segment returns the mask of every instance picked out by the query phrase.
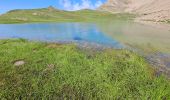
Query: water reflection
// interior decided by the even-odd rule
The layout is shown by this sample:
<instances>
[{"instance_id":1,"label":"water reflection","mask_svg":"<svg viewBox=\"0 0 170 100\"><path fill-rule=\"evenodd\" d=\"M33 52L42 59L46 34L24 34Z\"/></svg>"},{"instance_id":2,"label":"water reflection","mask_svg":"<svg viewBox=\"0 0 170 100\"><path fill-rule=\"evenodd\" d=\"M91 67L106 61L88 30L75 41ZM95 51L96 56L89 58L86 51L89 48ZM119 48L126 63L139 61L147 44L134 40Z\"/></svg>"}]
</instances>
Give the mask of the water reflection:
<instances>
[{"instance_id":1,"label":"water reflection","mask_svg":"<svg viewBox=\"0 0 170 100\"><path fill-rule=\"evenodd\" d=\"M136 23L128 21L116 21L112 22L104 23L99 23L97 24L100 30L104 33L115 39L124 44L139 48L149 51L156 50L165 52L169 52L170 54L170 33L169 28L163 30L160 28L155 27L147 25Z\"/></svg>"},{"instance_id":2,"label":"water reflection","mask_svg":"<svg viewBox=\"0 0 170 100\"><path fill-rule=\"evenodd\" d=\"M96 25L97 24L89 23L44 23L38 24L33 23L35 24L1 24L0 27L0 38L22 38L32 40L47 41L51 42L66 41L76 41L76 42L80 41L99 44L104 45L111 46L116 48L120 48L124 46L121 44L113 38L102 32Z\"/></svg>"}]
</instances>

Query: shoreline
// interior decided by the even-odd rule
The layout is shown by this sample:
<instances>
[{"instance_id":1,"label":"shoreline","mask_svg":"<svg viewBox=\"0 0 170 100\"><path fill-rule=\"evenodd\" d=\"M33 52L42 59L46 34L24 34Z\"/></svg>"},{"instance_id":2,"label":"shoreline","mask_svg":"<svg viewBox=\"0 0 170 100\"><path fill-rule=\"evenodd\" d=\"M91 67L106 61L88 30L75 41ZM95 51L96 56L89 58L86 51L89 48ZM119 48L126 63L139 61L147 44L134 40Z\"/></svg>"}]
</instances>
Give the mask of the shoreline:
<instances>
[{"instance_id":1,"label":"shoreline","mask_svg":"<svg viewBox=\"0 0 170 100\"><path fill-rule=\"evenodd\" d=\"M155 27L161 29L165 30L163 29L165 29L169 31L170 31L170 24L169 23L161 22L147 21L146 21L135 19L134 22L139 23L141 24L150 26Z\"/></svg>"},{"instance_id":2,"label":"shoreline","mask_svg":"<svg viewBox=\"0 0 170 100\"><path fill-rule=\"evenodd\" d=\"M158 76L159 75L163 74L166 75L170 80L170 65L168 59L170 60L170 55L168 55L162 52L158 52L148 53L143 51L136 47L132 47L131 45L122 45L122 47L116 47L112 46L114 47L107 45L107 46L102 44L92 43L93 42L77 41L54 41L56 42L52 41L38 41L23 39L0 39L1 40L7 40L11 41L12 40L16 40L27 41L31 43L31 42L40 43L50 44L55 45L55 44L60 45L74 45L79 49L81 50L96 52L94 51L98 52L108 50L108 49L113 50L127 50L135 53L144 58L147 62L147 63L151 65L154 70L155 68L155 70Z\"/></svg>"}]
</instances>

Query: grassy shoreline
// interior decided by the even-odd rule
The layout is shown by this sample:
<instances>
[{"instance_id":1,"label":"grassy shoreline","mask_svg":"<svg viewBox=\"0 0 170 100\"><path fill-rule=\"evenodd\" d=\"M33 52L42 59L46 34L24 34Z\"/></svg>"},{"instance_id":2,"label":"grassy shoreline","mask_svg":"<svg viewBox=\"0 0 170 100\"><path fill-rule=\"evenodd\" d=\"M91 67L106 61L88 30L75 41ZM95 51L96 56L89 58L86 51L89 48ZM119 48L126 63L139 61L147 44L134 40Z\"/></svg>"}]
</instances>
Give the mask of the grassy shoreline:
<instances>
[{"instance_id":1,"label":"grassy shoreline","mask_svg":"<svg viewBox=\"0 0 170 100\"><path fill-rule=\"evenodd\" d=\"M60 44L50 43L30 42L26 40L20 39L15 40L0 40L0 98L5 99L102 99L129 99L133 100L140 99L166 99L170 99L170 82L163 76L156 77L154 71L146 62L143 58L132 52L125 50L118 50L110 49L98 52L83 51L79 49L74 45L70 44ZM20 65L15 64L20 61L25 62Z\"/></svg>"}]
</instances>

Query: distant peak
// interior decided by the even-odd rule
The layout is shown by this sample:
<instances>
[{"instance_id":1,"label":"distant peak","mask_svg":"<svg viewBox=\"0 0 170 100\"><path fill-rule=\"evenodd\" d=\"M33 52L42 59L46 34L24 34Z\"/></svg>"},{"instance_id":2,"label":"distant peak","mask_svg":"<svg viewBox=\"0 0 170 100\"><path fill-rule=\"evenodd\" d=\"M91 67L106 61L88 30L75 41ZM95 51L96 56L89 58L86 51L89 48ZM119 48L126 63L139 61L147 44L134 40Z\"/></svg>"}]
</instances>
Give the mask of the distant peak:
<instances>
[{"instance_id":1,"label":"distant peak","mask_svg":"<svg viewBox=\"0 0 170 100\"><path fill-rule=\"evenodd\" d=\"M52 6L49 6L47 9L51 11L56 10L56 8Z\"/></svg>"}]
</instances>

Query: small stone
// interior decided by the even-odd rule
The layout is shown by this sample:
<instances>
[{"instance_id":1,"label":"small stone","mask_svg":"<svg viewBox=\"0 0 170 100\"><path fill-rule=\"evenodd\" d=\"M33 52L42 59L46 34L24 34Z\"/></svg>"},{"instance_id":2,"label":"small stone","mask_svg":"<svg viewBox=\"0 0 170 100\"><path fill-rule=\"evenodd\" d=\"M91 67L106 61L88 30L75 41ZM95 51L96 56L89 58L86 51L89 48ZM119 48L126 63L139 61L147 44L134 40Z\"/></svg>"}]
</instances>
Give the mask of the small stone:
<instances>
[{"instance_id":1,"label":"small stone","mask_svg":"<svg viewBox=\"0 0 170 100\"><path fill-rule=\"evenodd\" d=\"M21 66L25 64L25 62L21 60L22 61L16 61L14 64L14 66Z\"/></svg>"},{"instance_id":2,"label":"small stone","mask_svg":"<svg viewBox=\"0 0 170 100\"><path fill-rule=\"evenodd\" d=\"M35 13L32 13L32 15L36 15L35 16L39 14Z\"/></svg>"}]
</instances>

